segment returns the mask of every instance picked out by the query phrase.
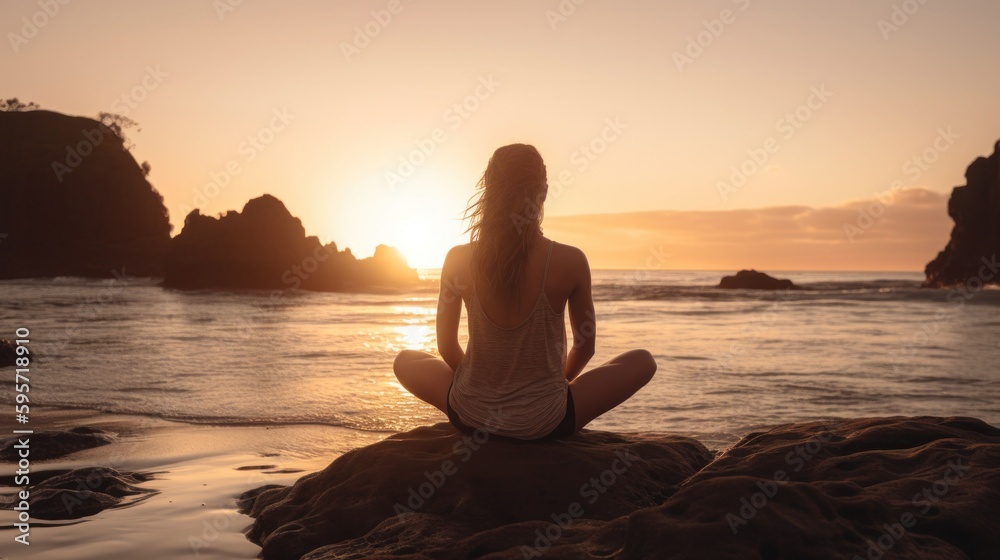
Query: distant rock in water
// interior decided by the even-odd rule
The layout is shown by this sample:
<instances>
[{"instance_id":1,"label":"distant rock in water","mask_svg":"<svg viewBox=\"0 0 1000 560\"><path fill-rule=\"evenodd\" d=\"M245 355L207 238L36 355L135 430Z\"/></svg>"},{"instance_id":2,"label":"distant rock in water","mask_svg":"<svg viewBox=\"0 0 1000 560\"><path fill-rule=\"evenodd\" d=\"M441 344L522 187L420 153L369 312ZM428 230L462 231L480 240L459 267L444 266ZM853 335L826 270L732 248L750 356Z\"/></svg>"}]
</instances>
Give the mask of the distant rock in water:
<instances>
[{"instance_id":1,"label":"distant rock in water","mask_svg":"<svg viewBox=\"0 0 1000 560\"><path fill-rule=\"evenodd\" d=\"M293 289L297 288L320 291L350 291L381 287L399 287L417 282L418 276L396 249L380 245L372 258L357 260L349 250L338 251L335 242L323 246L315 236L307 237L300 220L292 216L281 201L269 194L248 201L241 212L231 211L218 218L203 215L196 209L187 216L181 233L172 239L165 263L164 286L181 289Z\"/></svg>"},{"instance_id":2,"label":"distant rock in water","mask_svg":"<svg viewBox=\"0 0 1000 560\"><path fill-rule=\"evenodd\" d=\"M171 229L162 197L148 182L143 171L123 145L123 140L103 123L87 118L69 116L49 111L36 110L23 112L0 112L0 278L64 276L111 277L117 274L133 276L160 276Z\"/></svg>"},{"instance_id":3,"label":"distant rock in water","mask_svg":"<svg viewBox=\"0 0 1000 560\"><path fill-rule=\"evenodd\" d=\"M979 288L984 284L1000 284L1000 271L997 264L1000 257L1000 142L996 143L993 155L987 158L979 157L969 166L965 174L966 185L954 188L948 204L948 213L955 223L949 243L925 269L925 287L941 287L969 283L971 287Z\"/></svg>"},{"instance_id":4,"label":"distant rock in water","mask_svg":"<svg viewBox=\"0 0 1000 560\"><path fill-rule=\"evenodd\" d=\"M266 486L240 495L239 508L255 519L246 536L262 546L263 560L374 558L405 560L482 558L520 560L527 558L732 559L906 558L911 560L992 559L1000 547L1000 523L995 514L1000 498L1000 430L973 418L893 417L790 424L750 434L717 458L694 439L664 434L621 434L587 430L564 441L523 444L475 440L444 424L421 428L342 455L322 471L304 476L291 487Z\"/></svg>"},{"instance_id":5,"label":"distant rock in water","mask_svg":"<svg viewBox=\"0 0 1000 560\"><path fill-rule=\"evenodd\" d=\"M769 290L790 290L801 289L790 280L784 279L777 279L766 274L755 270L741 270L734 276L725 276L720 282L717 288L728 289L746 289Z\"/></svg>"}]
</instances>

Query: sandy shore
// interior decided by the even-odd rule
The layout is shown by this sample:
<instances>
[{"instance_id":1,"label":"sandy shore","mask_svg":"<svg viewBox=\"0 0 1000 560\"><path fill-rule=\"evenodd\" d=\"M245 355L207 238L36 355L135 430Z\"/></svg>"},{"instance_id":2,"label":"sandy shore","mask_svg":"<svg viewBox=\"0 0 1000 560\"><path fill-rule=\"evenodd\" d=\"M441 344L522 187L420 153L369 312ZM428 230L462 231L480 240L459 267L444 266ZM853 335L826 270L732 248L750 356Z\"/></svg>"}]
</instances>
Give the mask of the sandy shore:
<instances>
[{"instance_id":1,"label":"sandy shore","mask_svg":"<svg viewBox=\"0 0 1000 560\"><path fill-rule=\"evenodd\" d=\"M313 425L279 426L229 426L195 425L136 415L118 415L85 410L33 407L30 427L36 431L65 430L83 425L98 428L117 434L113 443L48 461L31 460L32 475L48 471L100 466L126 471L153 473L153 479L139 485L157 491L127 505L76 520L56 521L31 520L30 547L14 542L13 511L0 511L0 560L28 559L103 560L114 558L174 559L179 558L255 558L261 549L247 540L242 532L253 520L236 512L236 495L265 484L290 485L305 473L320 470L345 451L386 438L387 433L364 433L336 427ZM16 489L11 486L16 465L0 462L0 474L3 478L0 494L13 494Z\"/></svg>"}]
</instances>

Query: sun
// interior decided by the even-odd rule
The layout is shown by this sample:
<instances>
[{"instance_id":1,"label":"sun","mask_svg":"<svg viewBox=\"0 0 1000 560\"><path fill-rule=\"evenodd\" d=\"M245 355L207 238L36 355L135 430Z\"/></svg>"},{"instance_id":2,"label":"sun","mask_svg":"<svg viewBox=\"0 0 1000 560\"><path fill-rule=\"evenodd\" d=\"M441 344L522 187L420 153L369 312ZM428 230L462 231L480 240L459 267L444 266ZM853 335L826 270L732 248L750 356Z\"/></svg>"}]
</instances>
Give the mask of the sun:
<instances>
[{"instance_id":1,"label":"sun","mask_svg":"<svg viewBox=\"0 0 1000 560\"><path fill-rule=\"evenodd\" d=\"M450 215L449 210L433 197L405 197L386 211L382 216L388 236L383 242L400 250L407 259L409 266L416 268L440 268L449 249L455 245L463 242L462 223L454 216Z\"/></svg>"}]
</instances>

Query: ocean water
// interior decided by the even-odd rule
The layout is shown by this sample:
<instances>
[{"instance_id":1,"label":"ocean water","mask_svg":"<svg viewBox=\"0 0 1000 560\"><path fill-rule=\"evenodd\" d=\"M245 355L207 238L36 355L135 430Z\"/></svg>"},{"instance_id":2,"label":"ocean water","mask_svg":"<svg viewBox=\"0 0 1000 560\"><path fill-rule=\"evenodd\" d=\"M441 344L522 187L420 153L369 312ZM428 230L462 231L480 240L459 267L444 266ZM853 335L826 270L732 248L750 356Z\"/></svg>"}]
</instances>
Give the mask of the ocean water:
<instances>
[{"instance_id":1,"label":"ocean water","mask_svg":"<svg viewBox=\"0 0 1000 560\"><path fill-rule=\"evenodd\" d=\"M1000 290L922 290L918 273L779 273L807 289L793 292L723 291L713 287L724 273L679 271L594 271L598 337L594 366L632 348L648 348L659 362L653 381L625 404L590 424L591 428L667 432L694 436L711 447L723 448L750 431L786 422L877 415L968 415L1000 426ZM160 288L155 280L134 278L116 282L71 278L0 281L0 338L14 338L15 328L28 328L36 360L31 369L31 403L150 415L194 423L277 425L312 423L341 426L365 432L394 432L445 420L441 413L410 396L397 383L392 372L393 356L405 347L433 351L437 271L425 269L423 285L409 292L366 294L283 292L172 291ZM13 403L12 376L4 376L0 403Z\"/></svg>"}]
</instances>

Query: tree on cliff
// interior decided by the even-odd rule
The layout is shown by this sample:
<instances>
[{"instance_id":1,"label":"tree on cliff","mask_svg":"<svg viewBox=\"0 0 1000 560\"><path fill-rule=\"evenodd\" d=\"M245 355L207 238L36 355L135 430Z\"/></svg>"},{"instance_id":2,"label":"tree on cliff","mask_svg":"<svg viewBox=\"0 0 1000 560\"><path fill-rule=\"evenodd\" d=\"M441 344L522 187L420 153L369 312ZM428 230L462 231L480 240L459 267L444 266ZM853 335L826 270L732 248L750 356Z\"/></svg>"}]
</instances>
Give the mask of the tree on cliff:
<instances>
[{"instance_id":1,"label":"tree on cliff","mask_svg":"<svg viewBox=\"0 0 1000 560\"><path fill-rule=\"evenodd\" d=\"M0 111L9 112L20 112L28 110L37 110L41 108L39 104L32 102L25 103L18 100L18 98L14 97L4 100L0 98Z\"/></svg>"}]
</instances>

